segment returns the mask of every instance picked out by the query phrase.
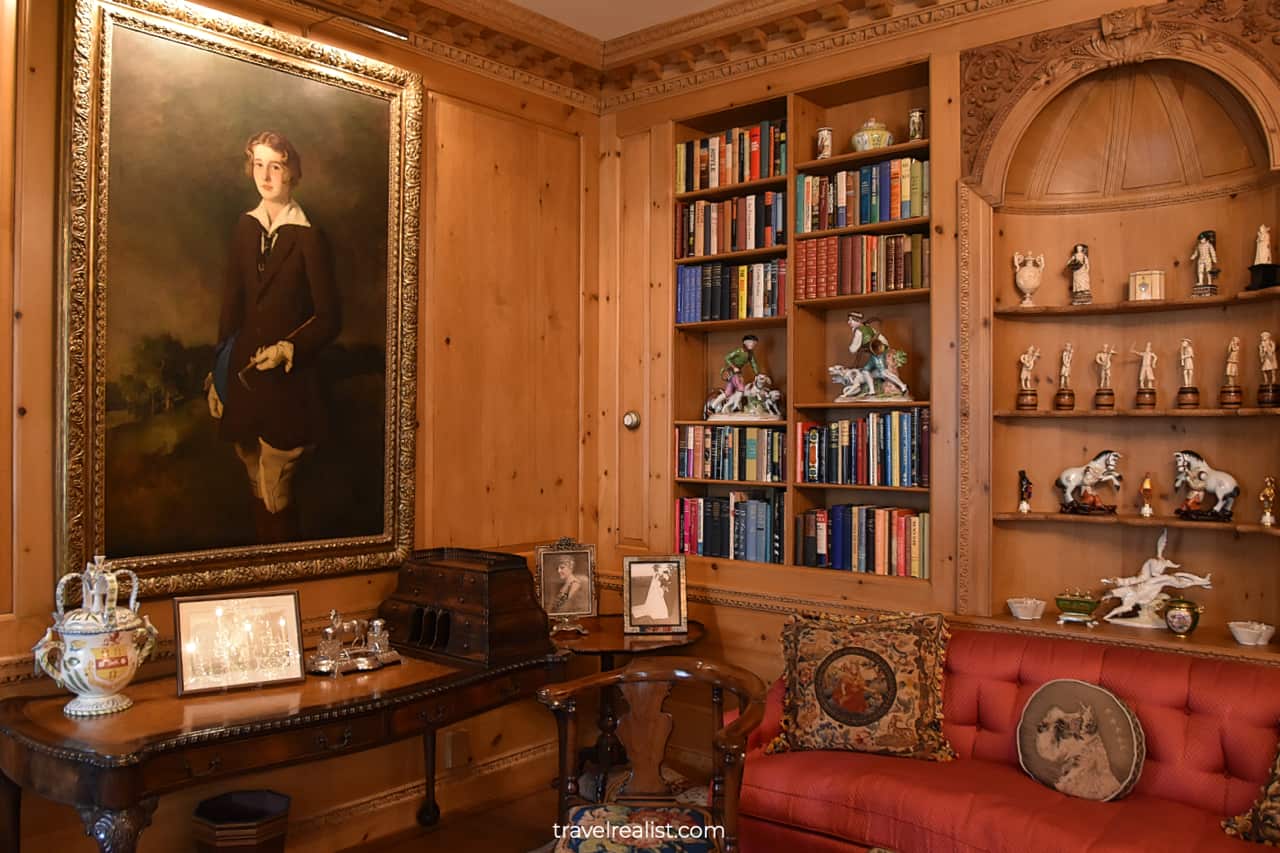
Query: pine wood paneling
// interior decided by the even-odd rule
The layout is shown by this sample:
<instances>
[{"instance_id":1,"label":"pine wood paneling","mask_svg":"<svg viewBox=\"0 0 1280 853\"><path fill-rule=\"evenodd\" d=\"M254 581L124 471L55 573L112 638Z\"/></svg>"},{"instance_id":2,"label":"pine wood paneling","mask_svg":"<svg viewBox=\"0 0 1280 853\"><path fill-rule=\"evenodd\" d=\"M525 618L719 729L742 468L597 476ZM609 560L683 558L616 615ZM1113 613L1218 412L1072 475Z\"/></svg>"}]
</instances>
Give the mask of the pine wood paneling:
<instances>
[{"instance_id":1,"label":"pine wood paneling","mask_svg":"<svg viewBox=\"0 0 1280 853\"><path fill-rule=\"evenodd\" d=\"M510 544L552 539L577 531L579 439L576 428L580 401L579 371L580 149L578 137L457 99L431 95L427 147L435 199L431 238L433 249L424 297L434 321L434 336L424 344L428 352L424 389L434 426L433 545Z\"/></svg>"}]
</instances>

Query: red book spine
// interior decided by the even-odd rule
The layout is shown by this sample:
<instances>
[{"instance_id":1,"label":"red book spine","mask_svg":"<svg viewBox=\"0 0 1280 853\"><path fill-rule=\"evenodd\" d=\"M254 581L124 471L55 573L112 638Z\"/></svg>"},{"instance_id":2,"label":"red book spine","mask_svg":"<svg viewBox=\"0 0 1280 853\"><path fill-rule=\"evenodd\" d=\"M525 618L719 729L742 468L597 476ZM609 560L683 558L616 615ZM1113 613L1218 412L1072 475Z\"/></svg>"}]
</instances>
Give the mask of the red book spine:
<instances>
[{"instance_id":1,"label":"red book spine","mask_svg":"<svg viewBox=\"0 0 1280 853\"><path fill-rule=\"evenodd\" d=\"M826 286L826 296L838 296L839 258L838 238L834 237L824 239L827 254L828 274Z\"/></svg>"},{"instance_id":2,"label":"red book spine","mask_svg":"<svg viewBox=\"0 0 1280 853\"><path fill-rule=\"evenodd\" d=\"M777 304L777 316L786 316L787 296L787 260L784 258L777 261L777 290L776 294Z\"/></svg>"},{"instance_id":3,"label":"red book spine","mask_svg":"<svg viewBox=\"0 0 1280 853\"><path fill-rule=\"evenodd\" d=\"M759 124L750 128L750 166L749 179L754 181L760 179L760 156L761 130Z\"/></svg>"},{"instance_id":4,"label":"red book spine","mask_svg":"<svg viewBox=\"0 0 1280 853\"><path fill-rule=\"evenodd\" d=\"M818 256L816 240L809 240L803 245L806 253L806 281L805 285L807 298L813 298L817 296L817 285L818 277L817 260Z\"/></svg>"},{"instance_id":5,"label":"red book spine","mask_svg":"<svg viewBox=\"0 0 1280 853\"><path fill-rule=\"evenodd\" d=\"M825 250L825 246L819 246L817 250L816 269L815 297L821 297L826 296L826 290L828 255ZM825 240L815 242L825 243Z\"/></svg>"}]
</instances>

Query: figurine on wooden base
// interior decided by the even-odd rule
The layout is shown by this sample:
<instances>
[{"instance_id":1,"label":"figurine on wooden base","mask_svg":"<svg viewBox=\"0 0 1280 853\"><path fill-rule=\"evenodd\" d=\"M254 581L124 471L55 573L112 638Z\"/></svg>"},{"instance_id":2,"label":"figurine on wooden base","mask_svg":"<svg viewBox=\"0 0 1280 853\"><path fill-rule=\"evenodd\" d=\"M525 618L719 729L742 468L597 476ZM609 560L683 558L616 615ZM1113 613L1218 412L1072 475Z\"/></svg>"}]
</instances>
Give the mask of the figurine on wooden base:
<instances>
[{"instance_id":1,"label":"figurine on wooden base","mask_svg":"<svg viewBox=\"0 0 1280 853\"><path fill-rule=\"evenodd\" d=\"M1154 369L1159 359L1152 349L1151 342L1147 340L1145 350L1139 351L1135 349L1131 350L1133 354L1139 356L1140 364L1136 405L1137 409L1153 409L1156 404L1155 377Z\"/></svg>"},{"instance_id":2,"label":"figurine on wooden base","mask_svg":"<svg viewBox=\"0 0 1280 853\"><path fill-rule=\"evenodd\" d=\"M1055 482L1055 486L1063 490L1062 513L1084 515L1115 514L1116 505L1102 503L1096 492L1097 488L1104 483L1110 483L1119 491L1123 479L1117 468L1121 453L1110 450L1103 450L1085 465L1064 469Z\"/></svg>"},{"instance_id":3,"label":"figurine on wooden base","mask_svg":"<svg viewBox=\"0 0 1280 853\"><path fill-rule=\"evenodd\" d=\"M1218 290L1216 282L1221 270L1217 267L1216 242L1216 232L1212 230L1205 230L1198 234L1196 247L1189 259L1196 261L1196 282L1192 290L1192 296L1212 296L1217 294Z\"/></svg>"},{"instance_id":4,"label":"figurine on wooden base","mask_svg":"<svg viewBox=\"0 0 1280 853\"><path fill-rule=\"evenodd\" d=\"M911 401L912 397L907 385L898 374L898 368L907 363L906 351L893 348L884 335L874 324L879 321L865 319L860 312L849 312L847 320L851 333L849 349L854 361L853 366L832 365L827 368L832 382L842 386L840 394L835 398L836 402L859 400L878 401Z\"/></svg>"},{"instance_id":5,"label":"figurine on wooden base","mask_svg":"<svg viewBox=\"0 0 1280 853\"><path fill-rule=\"evenodd\" d=\"M1013 258L1015 273L1015 286L1022 295L1021 307L1033 307L1032 296L1040 287L1045 260L1043 254L1034 256L1029 253L1025 255L1016 251Z\"/></svg>"},{"instance_id":6,"label":"figurine on wooden base","mask_svg":"<svg viewBox=\"0 0 1280 853\"><path fill-rule=\"evenodd\" d=\"M1092 302L1089 258L1087 244L1080 243L1074 245L1066 267L1071 273L1071 305L1086 305Z\"/></svg>"},{"instance_id":7,"label":"figurine on wooden base","mask_svg":"<svg viewBox=\"0 0 1280 853\"><path fill-rule=\"evenodd\" d=\"M1223 384L1220 389L1219 400L1220 407L1232 409L1241 407L1243 399L1243 392L1241 387L1238 383L1240 358L1240 340L1239 336L1233 336L1229 342Z\"/></svg>"},{"instance_id":8,"label":"figurine on wooden base","mask_svg":"<svg viewBox=\"0 0 1280 853\"><path fill-rule=\"evenodd\" d=\"M1199 406L1199 391L1194 382L1194 363L1195 353L1189 338L1181 338L1179 350L1179 361L1182 374L1182 384L1178 392L1176 400L1177 407L1181 409L1195 408Z\"/></svg>"},{"instance_id":9,"label":"figurine on wooden base","mask_svg":"<svg viewBox=\"0 0 1280 853\"><path fill-rule=\"evenodd\" d=\"M709 420L773 420L779 417L780 408L776 404L781 392L772 391L769 378L760 369L755 353L758 342L757 336L749 334L742 338L741 346L726 354L720 376L724 384L723 388L711 396L704 405L703 418ZM750 366L752 373L750 386L756 390L748 394L749 383L743 378L743 370ZM763 403L770 391L779 396L773 400L773 411ZM759 387L762 375L765 389Z\"/></svg>"},{"instance_id":10,"label":"figurine on wooden base","mask_svg":"<svg viewBox=\"0 0 1280 853\"><path fill-rule=\"evenodd\" d=\"M1036 390L1032 384L1032 371L1041 353L1037 347L1031 345L1019 358L1020 369L1019 380L1019 389L1016 406L1019 411L1035 410L1038 406L1038 398Z\"/></svg>"},{"instance_id":11,"label":"figurine on wooden base","mask_svg":"<svg viewBox=\"0 0 1280 853\"><path fill-rule=\"evenodd\" d=\"M1061 357L1059 388L1054 397L1054 409L1061 411L1074 410L1075 400L1074 392L1070 387L1070 379L1071 367L1074 354L1072 342L1066 342Z\"/></svg>"},{"instance_id":12,"label":"figurine on wooden base","mask_svg":"<svg viewBox=\"0 0 1280 853\"><path fill-rule=\"evenodd\" d=\"M1258 394L1258 407L1269 408L1280 406L1280 387L1277 383L1277 356L1276 343L1269 331L1261 331L1258 347L1260 361L1261 381Z\"/></svg>"},{"instance_id":13,"label":"figurine on wooden base","mask_svg":"<svg viewBox=\"0 0 1280 853\"><path fill-rule=\"evenodd\" d=\"M1145 474L1140 488L1140 492L1143 502L1140 512L1140 515L1145 518L1153 517L1154 513L1151 501L1154 494L1154 489L1151 478L1149 473Z\"/></svg>"},{"instance_id":14,"label":"figurine on wooden base","mask_svg":"<svg viewBox=\"0 0 1280 853\"><path fill-rule=\"evenodd\" d=\"M1138 573L1129 577L1103 578L1101 582L1111 585L1110 597L1116 598L1120 602L1102 618L1113 624L1144 628L1161 629L1168 627L1159 611L1170 596L1162 591L1166 587L1181 589L1196 587L1211 589L1211 575L1200 576L1182 571L1166 574L1167 569L1180 569L1180 565L1164 557L1167 536L1167 529L1162 531L1157 544L1157 555L1146 560Z\"/></svg>"},{"instance_id":15,"label":"figurine on wooden base","mask_svg":"<svg viewBox=\"0 0 1280 853\"><path fill-rule=\"evenodd\" d=\"M1272 528L1276 522L1272 510L1276 495L1276 479L1272 476L1265 476L1263 486L1258 497L1262 507L1262 514L1260 522L1263 527Z\"/></svg>"},{"instance_id":16,"label":"figurine on wooden base","mask_svg":"<svg viewBox=\"0 0 1280 853\"><path fill-rule=\"evenodd\" d=\"M1019 479L1019 497L1018 512L1022 514L1027 514L1031 512L1030 500L1032 496L1032 483L1027 474L1025 468L1018 471Z\"/></svg>"},{"instance_id":17,"label":"figurine on wooden base","mask_svg":"<svg viewBox=\"0 0 1280 853\"><path fill-rule=\"evenodd\" d=\"M1187 497L1175 513L1180 517L1190 520L1204 521L1231 522L1234 502L1241 492L1236 478L1226 472L1213 469L1198 452L1187 450L1181 450L1174 453L1175 469L1174 490L1186 485L1189 490ZM1214 501L1211 507L1205 507L1206 494L1213 495Z\"/></svg>"},{"instance_id":18,"label":"figurine on wooden base","mask_svg":"<svg viewBox=\"0 0 1280 853\"><path fill-rule=\"evenodd\" d=\"M1111 385L1112 358L1118 352L1111 345L1107 344L1095 355L1095 362L1099 368L1099 385L1095 392L1094 399L1094 408L1100 410L1113 410L1115 405L1115 395Z\"/></svg>"},{"instance_id":19,"label":"figurine on wooden base","mask_svg":"<svg viewBox=\"0 0 1280 853\"><path fill-rule=\"evenodd\" d=\"M1259 226L1256 237L1255 257L1253 263L1250 267L1250 282L1246 289L1251 291L1273 287L1280 283L1280 266L1272 263L1270 228L1264 224Z\"/></svg>"}]
</instances>

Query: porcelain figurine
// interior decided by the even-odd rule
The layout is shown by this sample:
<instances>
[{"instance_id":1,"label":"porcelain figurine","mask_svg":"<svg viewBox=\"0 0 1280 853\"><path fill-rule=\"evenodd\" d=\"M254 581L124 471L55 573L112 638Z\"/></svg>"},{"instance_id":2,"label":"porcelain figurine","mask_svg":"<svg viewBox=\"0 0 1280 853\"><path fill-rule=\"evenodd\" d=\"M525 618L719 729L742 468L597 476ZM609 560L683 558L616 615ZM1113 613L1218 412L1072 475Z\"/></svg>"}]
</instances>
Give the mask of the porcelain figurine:
<instances>
[{"instance_id":1,"label":"porcelain figurine","mask_svg":"<svg viewBox=\"0 0 1280 853\"><path fill-rule=\"evenodd\" d=\"M1090 304L1092 300L1088 248L1086 244L1079 243L1073 246L1072 253L1068 260L1067 267L1071 275L1071 305L1077 305Z\"/></svg>"},{"instance_id":2,"label":"porcelain figurine","mask_svg":"<svg viewBox=\"0 0 1280 853\"><path fill-rule=\"evenodd\" d=\"M1264 224L1259 226L1256 236L1255 247L1255 257L1253 262L1255 265L1272 264L1272 256L1270 234L1270 228Z\"/></svg>"},{"instance_id":3,"label":"porcelain figurine","mask_svg":"<svg viewBox=\"0 0 1280 853\"><path fill-rule=\"evenodd\" d=\"M1189 259L1196 262L1196 282L1192 292L1193 296L1208 296L1217 294L1216 280L1220 272L1216 250L1216 232L1212 230L1205 230L1198 234L1196 247Z\"/></svg>"},{"instance_id":4,"label":"porcelain figurine","mask_svg":"<svg viewBox=\"0 0 1280 853\"><path fill-rule=\"evenodd\" d=\"M910 109L908 119L908 139L913 141L924 139L926 134L925 120L926 110L920 107Z\"/></svg>"},{"instance_id":5,"label":"porcelain figurine","mask_svg":"<svg viewBox=\"0 0 1280 853\"><path fill-rule=\"evenodd\" d=\"M1032 483L1024 469L1018 471L1019 481L1019 496L1018 513L1027 514L1031 511L1030 500L1032 496Z\"/></svg>"},{"instance_id":6,"label":"porcelain figurine","mask_svg":"<svg viewBox=\"0 0 1280 853\"><path fill-rule=\"evenodd\" d=\"M873 117L866 120L858 131L853 134L852 143L854 151L859 152L885 147L894 144L893 134L887 130L885 124Z\"/></svg>"},{"instance_id":7,"label":"porcelain figurine","mask_svg":"<svg viewBox=\"0 0 1280 853\"><path fill-rule=\"evenodd\" d=\"M1096 409L1109 410L1114 408L1115 398L1114 392L1111 386L1112 376L1112 360L1117 350L1107 343L1095 356L1095 363L1099 369L1099 384L1094 396L1094 405Z\"/></svg>"},{"instance_id":8,"label":"porcelain figurine","mask_svg":"<svg viewBox=\"0 0 1280 853\"><path fill-rule=\"evenodd\" d=\"M1151 502L1154 492L1152 481L1149 473L1145 475L1140 488L1140 492L1143 502L1140 512L1140 515L1145 518L1153 517L1154 513Z\"/></svg>"},{"instance_id":9,"label":"porcelain figurine","mask_svg":"<svg viewBox=\"0 0 1280 853\"><path fill-rule=\"evenodd\" d=\"M1101 514L1114 514L1117 506L1102 503L1096 491L1103 483L1110 483L1119 491L1123 478L1118 469L1118 462L1122 458L1120 452L1104 449L1085 465L1064 469L1055 482L1055 486L1063 490L1061 513L1086 515Z\"/></svg>"},{"instance_id":10,"label":"porcelain figurine","mask_svg":"<svg viewBox=\"0 0 1280 853\"><path fill-rule=\"evenodd\" d=\"M1036 410L1038 403L1037 392L1032 383L1032 371L1041 354L1039 349L1032 344L1026 351L1019 356L1019 389L1016 406L1017 410Z\"/></svg>"},{"instance_id":11,"label":"porcelain figurine","mask_svg":"<svg viewBox=\"0 0 1280 853\"><path fill-rule=\"evenodd\" d=\"M1054 398L1054 408L1063 412L1074 408L1075 399L1074 392L1070 387L1072 363L1074 354L1073 344L1067 341L1061 355L1059 379L1059 387Z\"/></svg>"},{"instance_id":12,"label":"porcelain figurine","mask_svg":"<svg viewBox=\"0 0 1280 853\"><path fill-rule=\"evenodd\" d=\"M1184 337L1180 340L1179 351L1179 364L1182 375L1182 383L1176 399L1178 408L1196 408L1199 404L1199 392L1194 381L1194 366L1195 352L1190 340Z\"/></svg>"},{"instance_id":13,"label":"porcelain figurine","mask_svg":"<svg viewBox=\"0 0 1280 853\"><path fill-rule=\"evenodd\" d=\"M1157 544L1157 555L1146 560L1136 575L1127 577L1103 578L1102 582L1111 586L1110 595L1120 602L1102 618L1113 624L1135 627L1159 629L1168 627L1159 613L1162 604L1170 598L1162 590L1167 587L1177 589L1196 587L1211 589L1211 574L1201 576L1182 571L1166 574L1168 569L1180 569L1181 565L1164 557L1168 529L1162 531Z\"/></svg>"},{"instance_id":14,"label":"porcelain figurine","mask_svg":"<svg viewBox=\"0 0 1280 853\"><path fill-rule=\"evenodd\" d=\"M1043 254L1033 255L1029 252L1025 255L1016 251L1012 259L1015 271L1015 286L1022 295L1021 307L1033 307L1032 297L1040 287L1045 260Z\"/></svg>"},{"instance_id":15,"label":"porcelain figurine","mask_svg":"<svg viewBox=\"0 0 1280 853\"><path fill-rule=\"evenodd\" d=\"M725 355L720 377L724 384L723 388L708 399L704 406L703 418L721 420L748 420L771 419L775 417L758 405L751 407L752 399L747 393L748 382L743 375L744 368L750 367L752 375L751 383L762 373L755 352L758 345L758 336L748 334L742 338L740 346Z\"/></svg>"},{"instance_id":16,"label":"porcelain figurine","mask_svg":"<svg viewBox=\"0 0 1280 853\"><path fill-rule=\"evenodd\" d=\"M147 617L137 615L137 577L131 570L107 571L103 556L96 556L83 573L68 573L57 584L55 622L32 650L36 662L60 687L65 686L78 696L63 708L65 715L76 717L100 716L123 711L132 706L132 700L120 692L129 684L141 663L154 649L158 633ZM73 580L81 583L83 607L64 613L65 590ZM132 585L128 607L118 606L119 583L122 577L131 578Z\"/></svg>"},{"instance_id":17,"label":"porcelain figurine","mask_svg":"<svg viewBox=\"0 0 1280 853\"><path fill-rule=\"evenodd\" d=\"M1155 373L1154 369L1159 359L1152 349L1151 342L1148 341L1143 351L1131 350L1133 354L1138 356L1140 361L1136 404L1138 409L1147 409L1154 408L1156 402L1155 383Z\"/></svg>"},{"instance_id":18,"label":"porcelain figurine","mask_svg":"<svg viewBox=\"0 0 1280 853\"><path fill-rule=\"evenodd\" d=\"M1270 331L1261 331L1258 346L1261 380L1258 395L1258 405L1263 408L1273 408L1280 405L1280 385L1277 385L1277 357L1276 344Z\"/></svg>"},{"instance_id":19,"label":"porcelain figurine","mask_svg":"<svg viewBox=\"0 0 1280 853\"><path fill-rule=\"evenodd\" d=\"M1273 527L1275 523L1275 518L1272 511L1276 495L1276 479L1272 476L1265 476L1263 486L1259 494L1259 501L1262 507L1262 513L1260 521L1261 525L1268 528Z\"/></svg>"},{"instance_id":20,"label":"porcelain figurine","mask_svg":"<svg viewBox=\"0 0 1280 853\"><path fill-rule=\"evenodd\" d=\"M898 373L898 369L907 363L906 351L894 349L876 325L876 319L868 320L859 312L848 312L847 319L851 334L849 349L853 362L851 366L837 364L827 367L832 382L843 387L835 402L858 400L895 401L908 401L912 399L909 389Z\"/></svg>"},{"instance_id":21,"label":"porcelain figurine","mask_svg":"<svg viewBox=\"0 0 1280 853\"><path fill-rule=\"evenodd\" d=\"M1239 336L1233 336L1229 341L1225 366L1223 384L1220 389L1219 403L1222 408L1238 408L1242 405L1243 397L1243 392L1239 383L1240 349L1240 340Z\"/></svg>"},{"instance_id":22,"label":"porcelain figurine","mask_svg":"<svg viewBox=\"0 0 1280 853\"><path fill-rule=\"evenodd\" d=\"M1232 518L1234 502L1241 492L1238 483L1232 475L1212 468L1199 453L1189 450L1182 450L1174 452L1175 470L1174 490L1186 486L1189 490L1186 499L1175 512L1180 517L1191 520L1229 522ZM1206 508L1206 494L1214 496L1213 505Z\"/></svg>"}]
</instances>

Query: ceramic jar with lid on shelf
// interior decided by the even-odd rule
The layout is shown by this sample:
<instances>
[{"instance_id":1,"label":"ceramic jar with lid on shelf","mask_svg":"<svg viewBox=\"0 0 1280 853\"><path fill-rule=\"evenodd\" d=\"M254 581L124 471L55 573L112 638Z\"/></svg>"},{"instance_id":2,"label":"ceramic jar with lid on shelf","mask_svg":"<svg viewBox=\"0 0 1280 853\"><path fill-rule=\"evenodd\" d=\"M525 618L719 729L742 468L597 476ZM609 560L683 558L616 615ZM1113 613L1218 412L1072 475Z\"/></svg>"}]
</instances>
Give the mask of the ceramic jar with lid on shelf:
<instances>
[{"instance_id":1,"label":"ceramic jar with lid on shelf","mask_svg":"<svg viewBox=\"0 0 1280 853\"><path fill-rule=\"evenodd\" d=\"M854 151L859 152L868 151L889 146L894 143L894 136L887 128L884 123L872 117L867 119L858 131L853 134L852 143Z\"/></svg>"}]
</instances>

